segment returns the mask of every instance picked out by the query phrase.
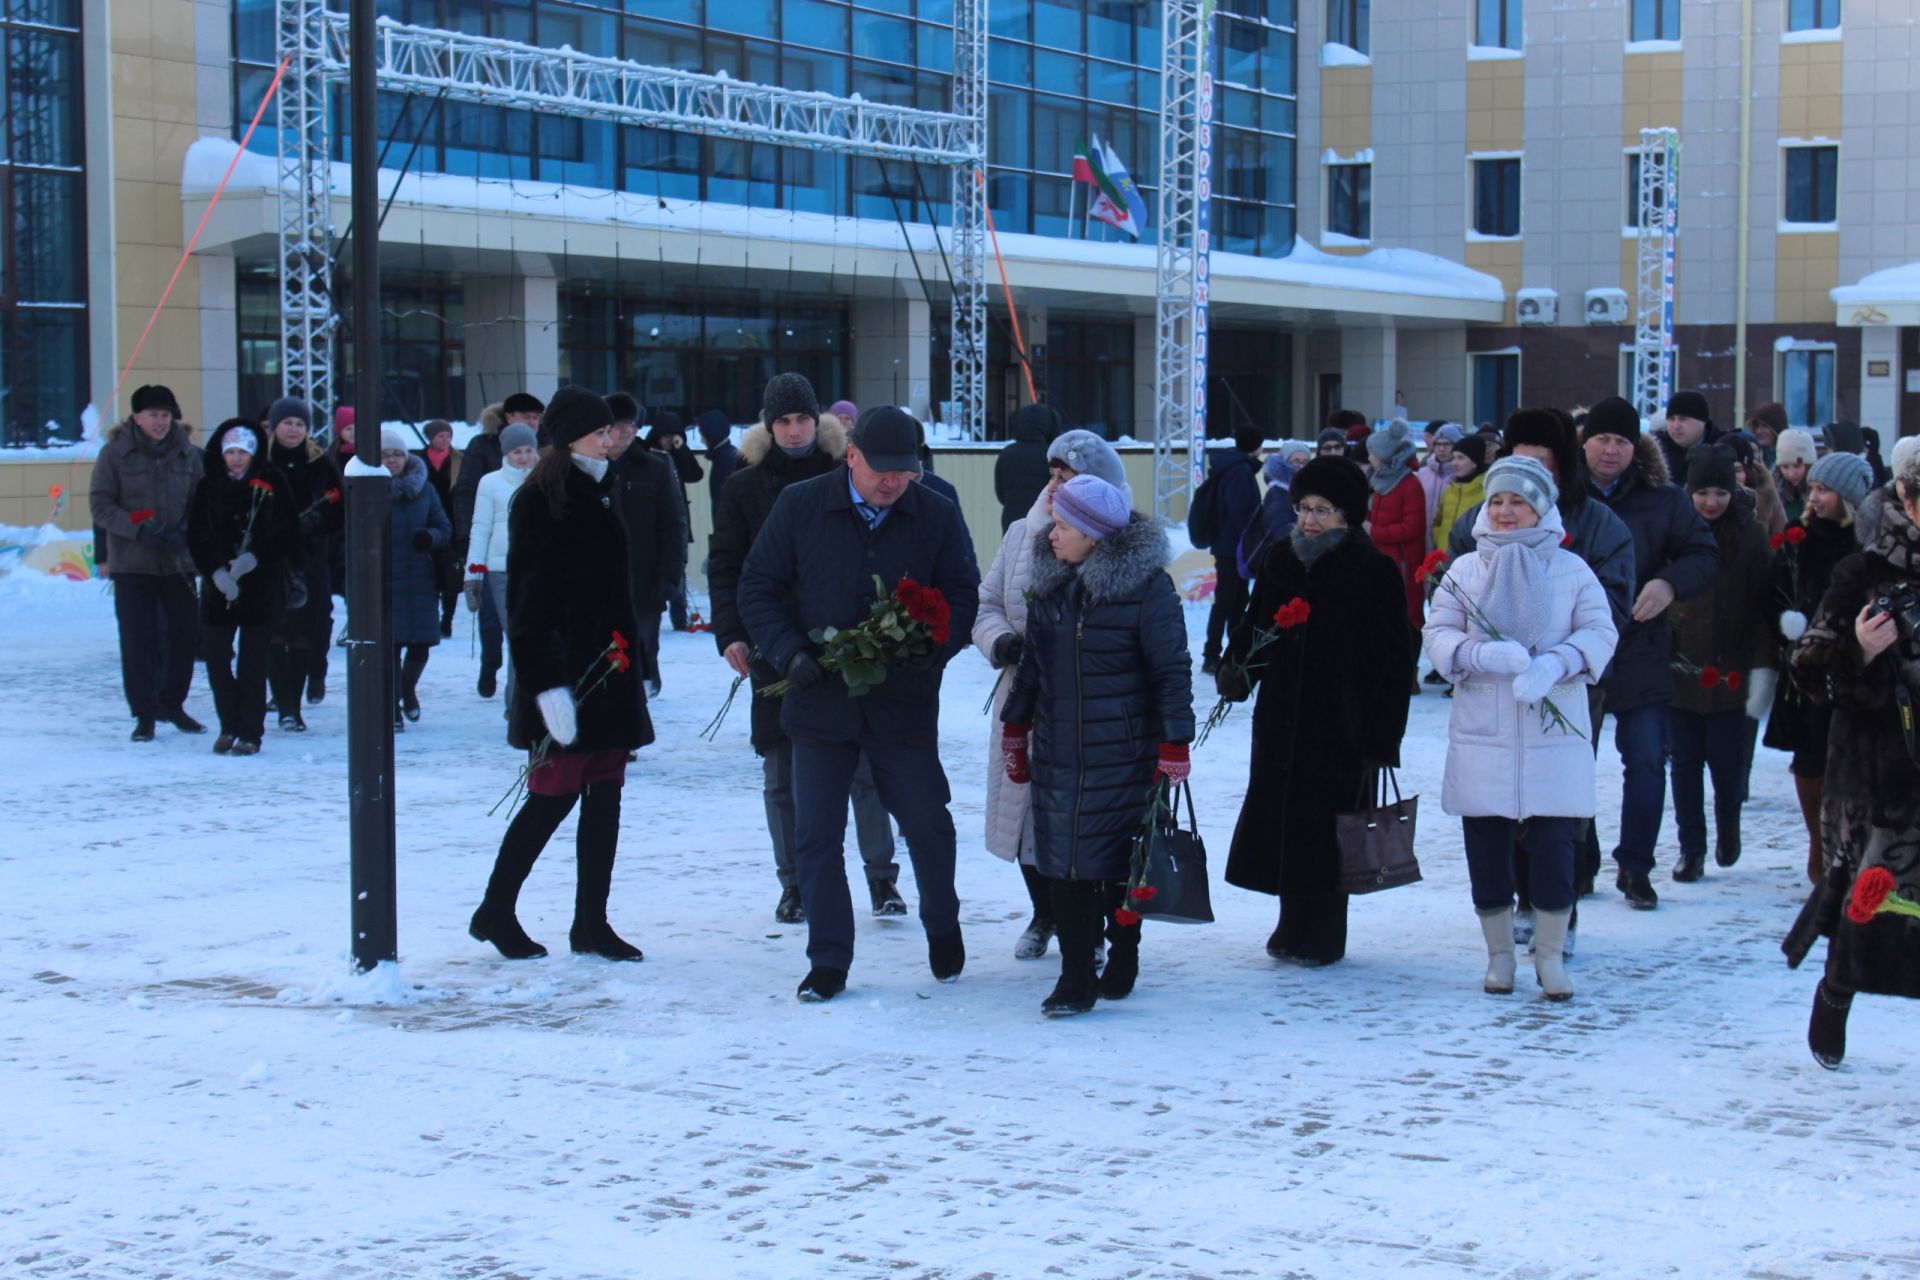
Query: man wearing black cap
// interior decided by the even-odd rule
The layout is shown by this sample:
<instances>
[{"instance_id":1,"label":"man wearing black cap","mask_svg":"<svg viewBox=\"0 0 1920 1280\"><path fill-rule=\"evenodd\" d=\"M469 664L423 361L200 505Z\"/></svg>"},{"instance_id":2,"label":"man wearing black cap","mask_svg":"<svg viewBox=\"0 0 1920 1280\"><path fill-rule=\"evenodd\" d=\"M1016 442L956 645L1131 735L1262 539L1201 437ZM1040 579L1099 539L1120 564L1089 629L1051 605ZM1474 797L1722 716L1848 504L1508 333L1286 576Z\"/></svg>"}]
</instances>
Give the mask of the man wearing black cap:
<instances>
[{"instance_id":1,"label":"man wearing black cap","mask_svg":"<svg viewBox=\"0 0 1920 1280\"><path fill-rule=\"evenodd\" d=\"M191 429L181 420L178 402L165 386L147 385L134 390L130 417L110 431L92 473L89 498L92 523L106 542L102 558L110 565L126 698L135 724L133 742L153 741L156 721L165 720L185 733L204 733L204 726L187 714L184 704L190 688L199 633L191 558L187 555L186 524L191 499L205 470L202 454L190 445Z\"/></svg>"},{"instance_id":2,"label":"man wearing black cap","mask_svg":"<svg viewBox=\"0 0 1920 1280\"><path fill-rule=\"evenodd\" d=\"M1683 490L1671 482L1660 445L1642 432L1639 413L1623 399L1609 396L1590 408L1583 442L1591 496L1623 520L1634 541L1636 594L1629 621L1621 631L1612 666L1602 682L1605 712L1616 718L1615 742L1624 766L1616 883L1632 907L1649 911L1659 904L1650 880L1664 810L1668 753L1667 710L1673 691L1667 610L1676 599L1691 599L1709 589L1720 562L1716 541ZM1596 744L1601 723L1594 721Z\"/></svg>"},{"instance_id":3,"label":"man wearing black cap","mask_svg":"<svg viewBox=\"0 0 1920 1280\"><path fill-rule=\"evenodd\" d=\"M755 646L794 687L781 701L781 726L793 742L797 869L808 923L810 971L797 994L806 1001L829 1000L844 989L853 954L853 915L844 865L844 839L850 785L863 749L870 759L882 802L898 821L914 865L931 971L940 982L958 978L965 957L953 880L956 842L947 780L938 757L939 680L945 663L966 646L978 607L978 582L955 506L913 482L919 470L915 420L898 409L881 406L862 415L848 447L846 466L784 489L746 558L737 589L738 610ZM890 667L882 684L857 699L817 662L815 634L863 622L874 603L875 579L890 593L904 577L941 591L951 609L948 643L934 655Z\"/></svg>"},{"instance_id":4,"label":"man wearing black cap","mask_svg":"<svg viewBox=\"0 0 1920 1280\"><path fill-rule=\"evenodd\" d=\"M1686 455L1696 444L1716 442L1722 434L1712 421L1709 404L1704 394L1695 390L1683 390L1674 393L1667 406L1665 429L1658 438L1671 482L1678 485L1683 482L1686 472Z\"/></svg>"}]
</instances>

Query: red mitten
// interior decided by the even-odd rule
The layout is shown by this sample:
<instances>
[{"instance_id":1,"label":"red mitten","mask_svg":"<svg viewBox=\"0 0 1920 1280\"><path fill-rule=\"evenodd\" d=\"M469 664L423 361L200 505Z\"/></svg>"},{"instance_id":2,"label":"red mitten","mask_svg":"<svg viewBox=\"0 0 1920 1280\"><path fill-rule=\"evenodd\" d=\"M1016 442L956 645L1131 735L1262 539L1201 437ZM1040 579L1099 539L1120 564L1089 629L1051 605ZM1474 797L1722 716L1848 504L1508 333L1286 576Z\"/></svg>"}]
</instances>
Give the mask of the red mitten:
<instances>
[{"instance_id":1,"label":"red mitten","mask_svg":"<svg viewBox=\"0 0 1920 1280\"><path fill-rule=\"evenodd\" d=\"M1032 724L1007 724L1003 726L1002 747L1003 761L1009 780L1018 784L1027 784L1031 779L1028 751Z\"/></svg>"},{"instance_id":2,"label":"red mitten","mask_svg":"<svg viewBox=\"0 0 1920 1280\"><path fill-rule=\"evenodd\" d=\"M1170 785L1177 786L1189 779L1191 771L1189 749L1187 744L1164 742L1159 746L1158 774L1167 779Z\"/></svg>"}]
</instances>

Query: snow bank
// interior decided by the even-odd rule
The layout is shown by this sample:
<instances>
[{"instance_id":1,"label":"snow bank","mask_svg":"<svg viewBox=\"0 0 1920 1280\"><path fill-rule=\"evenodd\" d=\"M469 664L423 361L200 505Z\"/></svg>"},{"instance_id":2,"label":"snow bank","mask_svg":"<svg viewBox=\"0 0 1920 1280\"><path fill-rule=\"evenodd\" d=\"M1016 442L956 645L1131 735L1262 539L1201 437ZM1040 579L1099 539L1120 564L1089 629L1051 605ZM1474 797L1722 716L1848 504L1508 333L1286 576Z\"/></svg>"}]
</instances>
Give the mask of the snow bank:
<instances>
[{"instance_id":1,"label":"snow bank","mask_svg":"<svg viewBox=\"0 0 1920 1280\"><path fill-rule=\"evenodd\" d=\"M312 990L292 986L281 989L276 998L280 1004L293 1006L336 1005L365 1006L416 1006L451 999L452 992L405 979L397 962L381 962L370 972L325 978Z\"/></svg>"},{"instance_id":2,"label":"snow bank","mask_svg":"<svg viewBox=\"0 0 1920 1280\"><path fill-rule=\"evenodd\" d=\"M1830 291L1830 297L1838 305L1846 305L1891 302L1920 303L1920 261L1869 273L1854 284L1836 287Z\"/></svg>"}]
</instances>

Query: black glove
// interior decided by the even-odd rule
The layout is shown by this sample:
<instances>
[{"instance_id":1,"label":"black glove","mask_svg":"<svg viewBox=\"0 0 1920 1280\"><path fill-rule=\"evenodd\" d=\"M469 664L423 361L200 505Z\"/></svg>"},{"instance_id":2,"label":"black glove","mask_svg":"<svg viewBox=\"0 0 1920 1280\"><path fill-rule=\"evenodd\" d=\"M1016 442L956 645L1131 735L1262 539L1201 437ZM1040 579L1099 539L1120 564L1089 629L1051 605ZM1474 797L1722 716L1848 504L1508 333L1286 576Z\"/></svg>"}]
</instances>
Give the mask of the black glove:
<instances>
[{"instance_id":1,"label":"black glove","mask_svg":"<svg viewBox=\"0 0 1920 1280\"><path fill-rule=\"evenodd\" d=\"M167 552L176 554L184 552L187 547L187 540L183 532L170 530L158 535L158 544L160 548Z\"/></svg>"},{"instance_id":2,"label":"black glove","mask_svg":"<svg viewBox=\"0 0 1920 1280\"><path fill-rule=\"evenodd\" d=\"M795 691L808 689L820 682L827 674L811 654L803 651L790 660L785 673L785 677Z\"/></svg>"},{"instance_id":3,"label":"black glove","mask_svg":"<svg viewBox=\"0 0 1920 1280\"><path fill-rule=\"evenodd\" d=\"M433 539L432 532L427 529L421 529L416 532L412 540L412 547L418 551L429 551L433 549Z\"/></svg>"},{"instance_id":4,"label":"black glove","mask_svg":"<svg viewBox=\"0 0 1920 1280\"><path fill-rule=\"evenodd\" d=\"M1244 702L1252 694L1252 682L1239 666L1229 661L1223 661L1217 670L1215 676L1216 689L1220 697L1232 703Z\"/></svg>"},{"instance_id":5,"label":"black glove","mask_svg":"<svg viewBox=\"0 0 1920 1280\"><path fill-rule=\"evenodd\" d=\"M999 669L1015 666L1020 662L1023 646L1023 637L1017 633L1010 632L996 639L992 647L990 658L992 667Z\"/></svg>"},{"instance_id":6,"label":"black glove","mask_svg":"<svg viewBox=\"0 0 1920 1280\"><path fill-rule=\"evenodd\" d=\"M299 531L304 534L310 534L318 530L322 525L324 517L320 510L316 509L302 513L299 522Z\"/></svg>"},{"instance_id":7,"label":"black glove","mask_svg":"<svg viewBox=\"0 0 1920 1280\"><path fill-rule=\"evenodd\" d=\"M165 534L150 522L135 525L135 539L140 544L155 548L164 547L165 543Z\"/></svg>"}]
</instances>

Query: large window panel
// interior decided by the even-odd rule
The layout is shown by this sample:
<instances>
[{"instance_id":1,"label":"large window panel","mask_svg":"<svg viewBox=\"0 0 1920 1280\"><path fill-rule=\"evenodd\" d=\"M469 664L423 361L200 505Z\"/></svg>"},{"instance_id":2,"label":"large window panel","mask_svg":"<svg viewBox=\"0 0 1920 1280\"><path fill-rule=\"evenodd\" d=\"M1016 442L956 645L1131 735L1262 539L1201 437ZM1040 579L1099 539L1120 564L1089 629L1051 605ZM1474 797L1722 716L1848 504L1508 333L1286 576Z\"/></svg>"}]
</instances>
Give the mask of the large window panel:
<instances>
[{"instance_id":1,"label":"large window panel","mask_svg":"<svg viewBox=\"0 0 1920 1280\"><path fill-rule=\"evenodd\" d=\"M1500 427L1518 406L1520 357L1518 353L1490 353L1471 355L1474 416L1477 423L1492 423Z\"/></svg>"},{"instance_id":2,"label":"large window panel","mask_svg":"<svg viewBox=\"0 0 1920 1280\"><path fill-rule=\"evenodd\" d=\"M1072 51L1082 51L1084 47L1082 24L1082 11L1085 4L1065 3L1060 0L1036 0L1034 7L1034 43L1041 47Z\"/></svg>"},{"instance_id":3,"label":"large window panel","mask_svg":"<svg viewBox=\"0 0 1920 1280\"><path fill-rule=\"evenodd\" d=\"M1654 40L1673 41L1681 39L1681 0L1632 0L1630 40L1637 42Z\"/></svg>"},{"instance_id":4,"label":"large window panel","mask_svg":"<svg viewBox=\"0 0 1920 1280\"><path fill-rule=\"evenodd\" d=\"M994 166L1022 169L1032 167L1032 155L1030 143L1030 116L1032 95L1024 92L995 93L989 113L989 163Z\"/></svg>"},{"instance_id":5,"label":"large window panel","mask_svg":"<svg viewBox=\"0 0 1920 1280\"><path fill-rule=\"evenodd\" d=\"M1834 417L1834 365L1836 354L1833 348L1796 348L1781 352L1780 365L1781 403L1786 407L1790 425L1802 428L1821 428Z\"/></svg>"},{"instance_id":6,"label":"large window panel","mask_svg":"<svg viewBox=\"0 0 1920 1280\"><path fill-rule=\"evenodd\" d=\"M83 175L69 172L42 172L16 167L10 176L10 247L6 287L12 299L24 302L79 302L85 300Z\"/></svg>"},{"instance_id":7,"label":"large window panel","mask_svg":"<svg viewBox=\"0 0 1920 1280\"><path fill-rule=\"evenodd\" d=\"M1515 237L1521 234L1520 201L1521 161L1517 158L1490 158L1473 161L1474 198L1472 227L1477 234L1490 237Z\"/></svg>"},{"instance_id":8,"label":"large window panel","mask_svg":"<svg viewBox=\"0 0 1920 1280\"><path fill-rule=\"evenodd\" d=\"M857 10L853 16L853 53L857 56L910 66L914 61L915 43L913 24L907 20Z\"/></svg>"},{"instance_id":9,"label":"large window panel","mask_svg":"<svg viewBox=\"0 0 1920 1280\"><path fill-rule=\"evenodd\" d=\"M717 0L707 7L707 26L717 29L762 36L778 33L780 0Z\"/></svg>"},{"instance_id":10,"label":"large window panel","mask_svg":"<svg viewBox=\"0 0 1920 1280\"><path fill-rule=\"evenodd\" d=\"M843 4L829 3L825 0L783 0L782 19L782 37L786 42L842 52L848 47L850 12Z\"/></svg>"},{"instance_id":11,"label":"large window panel","mask_svg":"<svg viewBox=\"0 0 1920 1280\"><path fill-rule=\"evenodd\" d=\"M7 100L10 158L16 163L77 167L81 162L81 109L71 89L78 81L79 45L70 34L17 29L7 34Z\"/></svg>"},{"instance_id":12,"label":"large window panel","mask_svg":"<svg viewBox=\"0 0 1920 1280\"><path fill-rule=\"evenodd\" d=\"M1087 51L1096 56L1130 64L1134 56L1134 36L1133 15L1136 5L1130 0L1089 0L1086 13Z\"/></svg>"},{"instance_id":13,"label":"large window panel","mask_svg":"<svg viewBox=\"0 0 1920 1280\"><path fill-rule=\"evenodd\" d=\"M1837 146L1792 146L1784 149L1786 179L1784 217L1787 222L1805 224L1833 224L1837 218Z\"/></svg>"}]
</instances>

